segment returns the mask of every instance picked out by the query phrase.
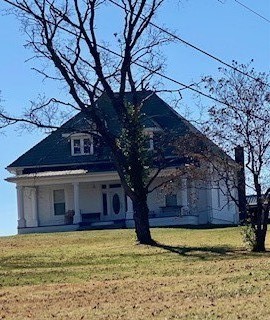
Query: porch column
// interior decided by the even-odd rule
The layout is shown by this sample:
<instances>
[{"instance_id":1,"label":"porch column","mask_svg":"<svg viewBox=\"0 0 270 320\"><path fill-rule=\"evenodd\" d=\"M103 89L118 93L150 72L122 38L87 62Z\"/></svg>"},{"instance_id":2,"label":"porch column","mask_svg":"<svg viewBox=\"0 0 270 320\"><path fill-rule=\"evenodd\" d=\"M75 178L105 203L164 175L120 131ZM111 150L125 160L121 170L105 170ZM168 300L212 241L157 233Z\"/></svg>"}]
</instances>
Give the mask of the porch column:
<instances>
[{"instance_id":1,"label":"porch column","mask_svg":"<svg viewBox=\"0 0 270 320\"><path fill-rule=\"evenodd\" d=\"M38 207L37 194L37 190L36 188L32 188L31 193L31 201L32 207L33 221L32 226L34 227L38 227Z\"/></svg>"},{"instance_id":2,"label":"porch column","mask_svg":"<svg viewBox=\"0 0 270 320\"><path fill-rule=\"evenodd\" d=\"M81 222L81 218L79 202L79 184L80 183L76 182L74 184L73 182L74 196L74 209L75 213L74 218L74 224L77 224Z\"/></svg>"},{"instance_id":3,"label":"porch column","mask_svg":"<svg viewBox=\"0 0 270 320\"><path fill-rule=\"evenodd\" d=\"M134 213L133 208L133 204L131 198L127 196L127 206L126 219L130 220L133 219L133 215Z\"/></svg>"},{"instance_id":4,"label":"porch column","mask_svg":"<svg viewBox=\"0 0 270 320\"><path fill-rule=\"evenodd\" d=\"M22 228L26 227L26 221L24 215L24 200L23 187L21 186L17 186L17 199L18 217L18 228Z\"/></svg>"},{"instance_id":5,"label":"porch column","mask_svg":"<svg viewBox=\"0 0 270 320\"><path fill-rule=\"evenodd\" d=\"M182 179L181 184L182 189L181 192L182 203L182 207L181 211L183 215L187 215L189 213L188 198L187 180L188 179Z\"/></svg>"}]
</instances>

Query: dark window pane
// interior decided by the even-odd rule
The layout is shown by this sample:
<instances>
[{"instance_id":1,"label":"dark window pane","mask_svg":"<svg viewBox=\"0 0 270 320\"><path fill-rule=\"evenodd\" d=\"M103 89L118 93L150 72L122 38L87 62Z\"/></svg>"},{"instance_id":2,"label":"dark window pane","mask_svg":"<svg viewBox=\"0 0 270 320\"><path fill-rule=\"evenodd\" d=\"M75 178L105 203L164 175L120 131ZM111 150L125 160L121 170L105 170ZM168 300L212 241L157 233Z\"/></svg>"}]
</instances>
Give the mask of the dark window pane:
<instances>
[{"instance_id":1,"label":"dark window pane","mask_svg":"<svg viewBox=\"0 0 270 320\"><path fill-rule=\"evenodd\" d=\"M110 183L109 188L120 188L121 186L121 184L111 184Z\"/></svg>"},{"instance_id":2,"label":"dark window pane","mask_svg":"<svg viewBox=\"0 0 270 320\"><path fill-rule=\"evenodd\" d=\"M83 139L84 150L84 154L90 154L91 146L91 142L89 138L85 138L87 139Z\"/></svg>"},{"instance_id":3,"label":"dark window pane","mask_svg":"<svg viewBox=\"0 0 270 320\"><path fill-rule=\"evenodd\" d=\"M119 214L120 210L120 201L119 196L118 194L114 194L113 199L113 210L115 214Z\"/></svg>"},{"instance_id":4,"label":"dark window pane","mask_svg":"<svg viewBox=\"0 0 270 320\"><path fill-rule=\"evenodd\" d=\"M177 206L177 195L175 194L168 194L170 195L166 195L166 206Z\"/></svg>"},{"instance_id":5,"label":"dark window pane","mask_svg":"<svg viewBox=\"0 0 270 320\"><path fill-rule=\"evenodd\" d=\"M65 194L64 189L59 189L61 190L54 190L53 193L54 210L54 214L57 215L64 215L65 213Z\"/></svg>"},{"instance_id":6,"label":"dark window pane","mask_svg":"<svg viewBox=\"0 0 270 320\"><path fill-rule=\"evenodd\" d=\"M102 185L102 189L106 189L107 186L106 185Z\"/></svg>"},{"instance_id":7,"label":"dark window pane","mask_svg":"<svg viewBox=\"0 0 270 320\"><path fill-rule=\"evenodd\" d=\"M75 154L81 154L81 152L80 139L76 139L73 141L74 151L73 149L74 153Z\"/></svg>"},{"instance_id":8,"label":"dark window pane","mask_svg":"<svg viewBox=\"0 0 270 320\"><path fill-rule=\"evenodd\" d=\"M54 206L54 214L57 215L64 215L65 213L65 203L55 203Z\"/></svg>"},{"instance_id":9,"label":"dark window pane","mask_svg":"<svg viewBox=\"0 0 270 320\"><path fill-rule=\"evenodd\" d=\"M106 215L108 214L107 199L107 194L102 194L103 200L103 214Z\"/></svg>"}]
</instances>

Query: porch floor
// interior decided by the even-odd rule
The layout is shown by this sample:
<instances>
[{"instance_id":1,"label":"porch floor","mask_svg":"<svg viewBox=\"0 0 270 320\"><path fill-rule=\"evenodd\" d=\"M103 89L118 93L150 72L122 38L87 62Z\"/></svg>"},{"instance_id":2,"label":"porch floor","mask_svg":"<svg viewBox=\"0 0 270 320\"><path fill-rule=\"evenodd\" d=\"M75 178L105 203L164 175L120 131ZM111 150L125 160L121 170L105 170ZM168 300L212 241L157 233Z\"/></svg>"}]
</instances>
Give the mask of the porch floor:
<instances>
[{"instance_id":1,"label":"porch floor","mask_svg":"<svg viewBox=\"0 0 270 320\"><path fill-rule=\"evenodd\" d=\"M120 220L108 221L84 221L80 223L79 222L79 226L78 230L80 231L85 230L93 230L112 229L121 229L126 228L126 226L125 219L118 219Z\"/></svg>"}]
</instances>

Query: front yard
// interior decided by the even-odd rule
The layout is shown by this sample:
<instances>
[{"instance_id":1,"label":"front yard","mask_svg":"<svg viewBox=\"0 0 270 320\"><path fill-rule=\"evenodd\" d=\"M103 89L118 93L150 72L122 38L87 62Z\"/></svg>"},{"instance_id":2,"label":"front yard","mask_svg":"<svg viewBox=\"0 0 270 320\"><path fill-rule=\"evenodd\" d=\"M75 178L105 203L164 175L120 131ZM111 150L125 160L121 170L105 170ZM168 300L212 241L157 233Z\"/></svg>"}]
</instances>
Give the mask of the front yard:
<instances>
[{"instance_id":1,"label":"front yard","mask_svg":"<svg viewBox=\"0 0 270 320\"><path fill-rule=\"evenodd\" d=\"M250 253L243 248L239 228L230 228L197 230L179 229L152 229L153 236L160 243L160 247L151 247L135 245L134 230L115 230L17 236L0 238L1 253L0 258L0 319L128 319L270 319L270 252L263 254ZM267 245L270 251L270 237L268 236Z\"/></svg>"}]
</instances>

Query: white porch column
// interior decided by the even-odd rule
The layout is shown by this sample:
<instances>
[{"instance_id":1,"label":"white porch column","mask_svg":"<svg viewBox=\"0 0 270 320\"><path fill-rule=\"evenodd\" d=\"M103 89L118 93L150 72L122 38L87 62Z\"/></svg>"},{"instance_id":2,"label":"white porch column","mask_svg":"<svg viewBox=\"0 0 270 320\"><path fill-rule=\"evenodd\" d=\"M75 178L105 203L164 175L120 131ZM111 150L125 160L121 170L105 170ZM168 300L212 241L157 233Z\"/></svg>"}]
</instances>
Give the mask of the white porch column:
<instances>
[{"instance_id":1,"label":"white porch column","mask_svg":"<svg viewBox=\"0 0 270 320\"><path fill-rule=\"evenodd\" d=\"M133 204L131 198L127 196L127 206L126 219L129 220L133 219L134 210L133 209Z\"/></svg>"},{"instance_id":2,"label":"white porch column","mask_svg":"<svg viewBox=\"0 0 270 320\"><path fill-rule=\"evenodd\" d=\"M188 198L187 180L188 179L182 179L181 184L182 189L181 192L182 203L182 207L181 211L183 215L187 215L189 213Z\"/></svg>"},{"instance_id":3,"label":"white porch column","mask_svg":"<svg viewBox=\"0 0 270 320\"><path fill-rule=\"evenodd\" d=\"M74 184L73 182L74 194L74 209L75 213L74 218L74 224L77 224L81 222L81 218L79 202L79 182L75 182Z\"/></svg>"},{"instance_id":4,"label":"white porch column","mask_svg":"<svg viewBox=\"0 0 270 320\"><path fill-rule=\"evenodd\" d=\"M22 228L26 227L26 221L24 215L24 200L23 187L21 186L17 186L17 199L18 217L18 228Z\"/></svg>"},{"instance_id":5,"label":"white porch column","mask_svg":"<svg viewBox=\"0 0 270 320\"><path fill-rule=\"evenodd\" d=\"M38 207L37 194L37 190L36 188L32 188L31 197L32 210L33 218L32 226L34 227L38 227Z\"/></svg>"}]
</instances>

